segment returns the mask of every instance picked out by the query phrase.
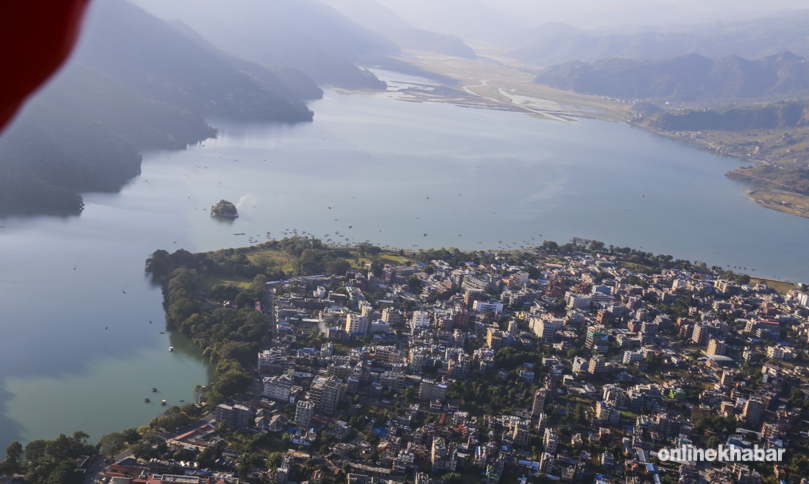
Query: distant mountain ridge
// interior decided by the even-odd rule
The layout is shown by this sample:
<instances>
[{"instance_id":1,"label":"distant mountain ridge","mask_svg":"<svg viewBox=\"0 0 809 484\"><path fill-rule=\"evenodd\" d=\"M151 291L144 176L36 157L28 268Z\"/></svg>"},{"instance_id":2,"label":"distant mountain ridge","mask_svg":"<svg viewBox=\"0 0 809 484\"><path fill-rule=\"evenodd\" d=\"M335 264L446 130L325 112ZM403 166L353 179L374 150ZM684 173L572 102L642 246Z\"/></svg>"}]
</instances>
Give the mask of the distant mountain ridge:
<instances>
[{"instance_id":1,"label":"distant mountain ridge","mask_svg":"<svg viewBox=\"0 0 809 484\"><path fill-rule=\"evenodd\" d=\"M312 119L313 114L273 72L262 67L227 55L192 38L191 33L185 33L124 0L97 0L92 14L99 20L90 22L86 27L74 60L97 68L116 76L131 88L155 99L200 112L237 118L288 121L306 121ZM255 71L251 74L238 70L246 67Z\"/></svg>"},{"instance_id":2,"label":"distant mountain ridge","mask_svg":"<svg viewBox=\"0 0 809 484\"><path fill-rule=\"evenodd\" d=\"M215 0L133 0L137 5L162 18L179 19L216 47L233 55L264 65L290 66L302 71L318 84L352 89L357 88L385 89L386 84L367 71L359 68L355 64L359 59L398 53L398 47L383 37L351 21L331 7L312 0L232 0L226 3Z\"/></svg>"},{"instance_id":3,"label":"distant mountain ridge","mask_svg":"<svg viewBox=\"0 0 809 484\"><path fill-rule=\"evenodd\" d=\"M457 36L438 33L416 28L400 18L389 8L383 5L376 0L319 0L325 4L331 6L356 23L392 41L400 48L432 52L457 57L474 59L476 56L474 51Z\"/></svg>"},{"instance_id":4,"label":"distant mountain ridge","mask_svg":"<svg viewBox=\"0 0 809 484\"><path fill-rule=\"evenodd\" d=\"M752 21L690 26L675 30L640 29L619 31L604 31L577 29L563 23L544 24L529 30L516 33L502 45L508 49L510 56L525 62L541 66L549 66L573 60L588 62L611 57L644 60L658 60L690 54L696 54L715 59L735 55L745 58L760 58L788 51L804 57L809 56L809 9L785 16L764 18Z\"/></svg>"},{"instance_id":5,"label":"distant mountain ridge","mask_svg":"<svg viewBox=\"0 0 809 484\"><path fill-rule=\"evenodd\" d=\"M803 58L788 52L752 60L732 56L714 60L695 54L656 61L644 61L611 58L588 63L572 61L549 68L536 77L535 82L556 88L580 93L615 97L623 99L652 99L679 102L722 102L745 99L772 100L809 95L809 63Z\"/></svg>"}]
</instances>

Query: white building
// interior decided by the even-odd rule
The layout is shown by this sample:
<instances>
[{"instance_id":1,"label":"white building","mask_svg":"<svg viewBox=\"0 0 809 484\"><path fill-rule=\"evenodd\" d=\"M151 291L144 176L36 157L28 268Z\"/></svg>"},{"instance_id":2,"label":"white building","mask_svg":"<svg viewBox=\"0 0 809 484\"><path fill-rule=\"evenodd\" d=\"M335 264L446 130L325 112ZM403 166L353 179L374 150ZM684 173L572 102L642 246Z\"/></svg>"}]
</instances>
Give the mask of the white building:
<instances>
[{"instance_id":1,"label":"white building","mask_svg":"<svg viewBox=\"0 0 809 484\"><path fill-rule=\"evenodd\" d=\"M346 318L345 331L351 334L361 334L363 335L367 333L369 325L369 320L367 316L362 316L358 314L354 313L349 313Z\"/></svg>"},{"instance_id":2,"label":"white building","mask_svg":"<svg viewBox=\"0 0 809 484\"><path fill-rule=\"evenodd\" d=\"M430 328L430 313L426 311L415 311L411 317L410 326L411 330L414 330L418 328Z\"/></svg>"},{"instance_id":3,"label":"white building","mask_svg":"<svg viewBox=\"0 0 809 484\"><path fill-rule=\"evenodd\" d=\"M592 300L590 295L576 294L577 293L567 292L565 295L565 300L568 309L589 309L591 305Z\"/></svg>"},{"instance_id":4,"label":"white building","mask_svg":"<svg viewBox=\"0 0 809 484\"><path fill-rule=\"evenodd\" d=\"M502 313L503 309L502 303L497 302L475 301L473 305L473 310L479 313L488 312L495 312Z\"/></svg>"},{"instance_id":5,"label":"white building","mask_svg":"<svg viewBox=\"0 0 809 484\"><path fill-rule=\"evenodd\" d=\"M268 398L288 402L290 395L290 390L294 383L293 379L289 375L284 374L276 376L264 378L264 390L263 395Z\"/></svg>"}]
</instances>

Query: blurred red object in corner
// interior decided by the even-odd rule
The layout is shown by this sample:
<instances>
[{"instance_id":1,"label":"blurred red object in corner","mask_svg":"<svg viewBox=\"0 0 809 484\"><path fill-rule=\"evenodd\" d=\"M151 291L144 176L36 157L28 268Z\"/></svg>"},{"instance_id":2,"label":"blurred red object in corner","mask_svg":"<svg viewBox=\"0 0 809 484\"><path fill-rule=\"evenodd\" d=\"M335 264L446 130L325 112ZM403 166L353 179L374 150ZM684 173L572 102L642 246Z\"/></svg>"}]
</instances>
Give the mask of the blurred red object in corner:
<instances>
[{"instance_id":1,"label":"blurred red object in corner","mask_svg":"<svg viewBox=\"0 0 809 484\"><path fill-rule=\"evenodd\" d=\"M3 68L3 74L0 78L0 131L6 126L28 97L54 73L68 57L77 40L86 8L90 0L5 0L0 5L0 64Z\"/></svg>"}]
</instances>

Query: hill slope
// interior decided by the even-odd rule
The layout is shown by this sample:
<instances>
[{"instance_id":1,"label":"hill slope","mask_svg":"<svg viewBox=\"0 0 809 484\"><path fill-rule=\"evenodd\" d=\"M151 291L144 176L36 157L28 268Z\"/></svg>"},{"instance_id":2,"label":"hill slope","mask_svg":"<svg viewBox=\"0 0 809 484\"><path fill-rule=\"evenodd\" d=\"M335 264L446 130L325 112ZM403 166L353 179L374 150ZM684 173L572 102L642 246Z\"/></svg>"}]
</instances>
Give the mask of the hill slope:
<instances>
[{"instance_id":1,"label":"hill slope","mask_svg":"<svg viewBox=\"0 0 809 484\"><path fill-rule=\"evenodd\" d=\"M180 29L154 17L125 0L96 0L92 5L85 31L71 64L34 98L0 139L0 208L4 213L43 212L69 214L81 213L83 205L80 191L114 191L140 171L141 158L137 151L144 149L183 149L188 145L216 135L216 131L205 123L203 114L236 119L292 122L310 121L314 115L301 100L320 97L323 92L302 73L287 67L265 67L230 56L194 38L195 34Z\"/></svg>"},{"instance_id":2,"label":"hill slope","mask_svg":"<svg viewBox=\"0 0 809 484\"><path fill-rule=\"evenodd\" d=\"M560 89L582 93L608 96L626 99L654 99L681 102L718 102L739 99L772 99L809 94L809 64L802 58L788 52L754 60L749 60L734 56L714 60L695 54L658 61L639 61L627 59L605 59L588 64L578 61L574 61L551 67L537 77L536 82Z\"/></svg>"},{"instance_id":3,"label":"hill slope","mask_svg":"<svg viewBox=\"0 0 809 484\"><path fill-rule=\"evenodd\" d=\"M356 67L353 63L363 56L384 55L398 52L398 48L391 42L351 21L331 7L312 0L233 0L225 4L215 0L134 0L138 5L163 18L179 18L218 48L245 59L265 65L282 65L298 68L320 85L333 85L346 88L385 88L384 84L372 74Z\"/></svg>"},{"instance_id":4,"label":"hill slope","mask_svg":"<svg viewBox=\"0 0 809 484\"><path fill-rule=\"evenodd\" d=\"M325 4L331 6L351 20L393 42L400 48L433 52L452 56L472 59L476 57L474 51L457 36L442 34L425 30L417 29L397 16L392 10L375 0L319 0Z\"/></svg>"},{"instance_id":5,"label":"hill slope","mask_svg":"<svg viewBox=\"0 0 809 484\"><path fill-rule=\"evenodd\" d=\"M616 57L643 60L658 60L690 54L697 54L714 59L734 55L746 58L760 58L786 51L790 51L802 56L809 56L809 11L799 11L787 16L768 18L751 21L691 26L677 30L658 30L652 29L625 31L601 31L578 29L562 23L544 24L529 30L520 32L504 43L511 56L522 61L542 66L548 66L572 60L591 62L602 58Z\"/></svg>"},{"instance_id":6,"label":"hill slope","mask_svg":"<svg viewBox=\"0 0 809 484\"><path fill-rule=\"evenodd\" d=\"M809 103L803 102L780 102L771 104L736 107L721 109L690 110L683 113L662 112L649 125L656 129L668 131L733 131L785 129L809 126Z\"/></svg>"},{"instance_id":7,"label":"hill slope","mask_svg":"<svg viewBox=\"0 0 809 484\"><path fill-rule=\"evenodd\" d=\"M252 66L254 71L264 71L259 75L249 75L239 71L225 55L201 44L172 26L124 0L100 0L95 3L74 60L98 68L117 77L131 88L152 98L197 111L236 118L288 121L304 121L312 119L312 114L275 74L258 66Z\"/></svg>"},{"instance_id":8,"label":"hill slope","mask_svg":"<svg viewBox=\"0 0 809 484\"><path fill-rule=\"evenodd\" d=\"M31 102L0 138L0 205L4 213L38 213L79 214L84 206L79 191L116 191L126 181L140 172L141 157L137 148L180 148L215 135L215 131L206 124L200 115L165 103L155 102L132 90L111 76L82 65L72 65Z\"/></svg>"}]
</instances>

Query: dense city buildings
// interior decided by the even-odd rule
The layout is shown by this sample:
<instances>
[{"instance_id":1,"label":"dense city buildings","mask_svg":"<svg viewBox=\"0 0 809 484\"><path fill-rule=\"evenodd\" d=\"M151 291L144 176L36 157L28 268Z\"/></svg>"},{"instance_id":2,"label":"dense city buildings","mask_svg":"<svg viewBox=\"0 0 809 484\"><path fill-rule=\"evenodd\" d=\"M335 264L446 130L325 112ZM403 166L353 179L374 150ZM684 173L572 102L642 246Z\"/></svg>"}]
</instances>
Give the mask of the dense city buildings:
<instances>
[{"instance_id":1,"label":"dense city buildings","mask_svg":"<svg viewBox=\"0 0 809 484\"><path fill-rule=\"evenodd\" d=\"M637 254L628 250L609 254L574 245L562 255L547 248L515 253L478 254L475 260L446 256L350 271L344 276L315 276L268 284L262 311L274 318L254 360L257 391L232 397L215 407L212 422L175 445L193 445L198 451L219 442L212 435L261 435L274 449L282 448L280 461L269 471L275 482L437 483L437 477L457 473L472 482L547 482L541 479L610 484L767 484L770 471L782 476L796 476L786 467L717 462L709 466L653 460L661 448L758 445L802 450L808 429L800 412L809 405L809 371L796 363L806 358L809 310L805 291L777 292L762 283L680 261L676 268L663 256L639 266ZM626 254L636 254L630 270L622 261Z\"/></svg>"}]
</instances>

